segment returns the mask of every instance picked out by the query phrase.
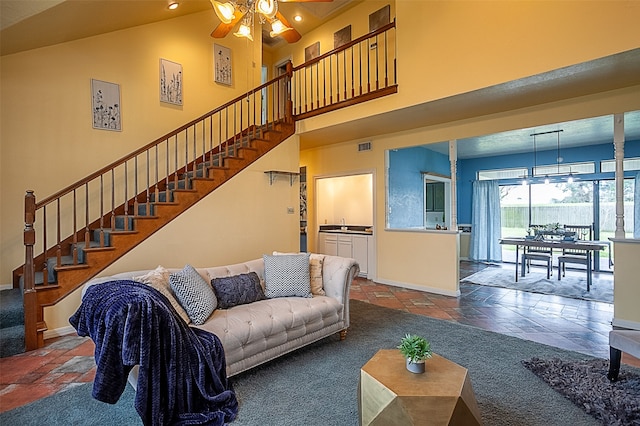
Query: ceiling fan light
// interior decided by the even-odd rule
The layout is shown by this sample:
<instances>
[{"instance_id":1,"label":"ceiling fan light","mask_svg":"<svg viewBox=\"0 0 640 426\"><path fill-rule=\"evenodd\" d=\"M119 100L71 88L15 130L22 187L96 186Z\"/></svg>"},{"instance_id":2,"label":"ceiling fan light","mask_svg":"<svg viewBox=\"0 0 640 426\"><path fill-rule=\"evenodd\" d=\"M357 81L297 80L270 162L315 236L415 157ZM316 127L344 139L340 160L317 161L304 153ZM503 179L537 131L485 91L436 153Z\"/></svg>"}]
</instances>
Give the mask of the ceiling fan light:
<instances>
[{"instance_id":1,"label":"ceiling fan light","mask_svg":"<svg viewBox=\"0 0 640 426\"><path fill-rule=\"evenodd\" d=\"M276 0L258 0L256 3L255 8L257 12L263 15L268 19L273 19L276 14L278 9Z\"/></svg>"},{"instance_id":2,"label":"ceiling fan light","mask_svg":"<svg viewBox=\"0 0 640 426\"><path fill-rule=\"evenodd\" d=\"M249 40L253 41L253 38L251 32L251 28L245 24L243 22L238 29L238 30L234 35L238 37L245 38L249 39Z\"/></svg>"},{"instance_id":3,"label":"ceiling fan light","mask_svg":"<svg viewBox=\"0 0 640 426\"><path fill-rule=\"evenodd\" d=\"M285 32L289 30L292 30L292 28L285 26L280 20L276 19L271 23L272 29L270 33L271 38L276 37Z\"/></svg>"},{"instance_id":4,"label":"ceiling fan light","mask_svg":"<svg viewBox=\"0 0 640 426\"><path fill-rule=\"evenodd\" d=\"M235 8L231 2L224 3L214 0L209 0L216 14L221 21L226 24L229 24L233 19L235 11Z\"/></svg>"}]
</instances>

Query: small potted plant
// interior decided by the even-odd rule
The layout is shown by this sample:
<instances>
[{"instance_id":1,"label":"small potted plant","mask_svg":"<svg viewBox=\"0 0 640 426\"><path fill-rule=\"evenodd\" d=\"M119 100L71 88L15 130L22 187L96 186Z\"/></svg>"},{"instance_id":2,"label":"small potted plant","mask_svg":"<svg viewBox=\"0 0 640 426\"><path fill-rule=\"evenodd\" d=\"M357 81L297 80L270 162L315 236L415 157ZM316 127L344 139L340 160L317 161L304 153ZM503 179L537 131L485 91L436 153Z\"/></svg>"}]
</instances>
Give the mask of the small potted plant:
<instances>
[{"instance_id":1,"label":"small potted plant","mask_svg":"<svg viewBox=\"0 0 640 426\"><path fill-rule=\"evenodd\" d=\"M400 345L397 347L405 358L406 360L406 368L413 373L424 373L425 369L425 360L432 357L432 353L429 342L423 337L417 335L407 334L401 340Z\"/></svg>"}]
</instances>

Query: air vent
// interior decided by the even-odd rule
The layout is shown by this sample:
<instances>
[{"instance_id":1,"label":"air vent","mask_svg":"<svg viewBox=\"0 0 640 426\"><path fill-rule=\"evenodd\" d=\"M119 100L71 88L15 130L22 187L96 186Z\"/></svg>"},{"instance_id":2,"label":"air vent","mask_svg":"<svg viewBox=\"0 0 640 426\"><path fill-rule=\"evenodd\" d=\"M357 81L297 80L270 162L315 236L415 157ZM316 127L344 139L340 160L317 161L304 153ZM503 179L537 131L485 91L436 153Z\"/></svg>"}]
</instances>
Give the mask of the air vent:
<instances>
[{"instance_id":1,"label":"air vent","mask_svg":"<svg viewBox=\"0 0 640 426\"><path fill-rule=\"evenodd\" d=\"M366 151L370 151L372 148L370 140L369 142L365 142L358 144L358 152Z\"/></svg>"}]
</instances>

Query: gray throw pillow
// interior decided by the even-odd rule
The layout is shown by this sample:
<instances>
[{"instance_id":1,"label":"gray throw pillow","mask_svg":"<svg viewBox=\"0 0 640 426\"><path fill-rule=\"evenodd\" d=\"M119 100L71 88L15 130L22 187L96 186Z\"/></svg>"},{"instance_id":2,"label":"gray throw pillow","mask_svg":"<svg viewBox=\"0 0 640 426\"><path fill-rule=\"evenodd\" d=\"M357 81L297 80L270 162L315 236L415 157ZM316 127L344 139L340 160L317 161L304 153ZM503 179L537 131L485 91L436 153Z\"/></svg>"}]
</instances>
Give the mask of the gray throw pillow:
<instances>
[{"instance_id":1,"label":"gray throw pillow","mask_svg":"<svg viewBox=\"0 0 640 426\"><path fill-rule=\"evenodd\" d=\"M218 308L227 309L238 305L250 303L265 299L265 296L258 275L254 272L246 274L242 274L234 276L215 278L210 282L216 295L218 303Z\"/></svg>"},{"instance_id":2,"label":"gray throw pillow","mask_svg":"<svg viewBox=\"0 0 640 426\"><path fill-rule=\"evenodd\" d=\"M267 298L286 297L292 296L307 297L312 297L310 286L309 259L309 253L304 253L293 255L263 255L265 274L265 294Z\"/></svg>"},{"instance_id":3,"label":"gray throw pillow","mask_svg":"<svg viewBox=\"0 0 640 426\"><path fill-rule=\"evenodd\" d=\"M213 289L191 265L188 264L180 271L170 274L169 278L171 287L183 308L184 308L192 322L196 325L200 325L205 322L217 307L217 300Z\"/></svg>"}]
</instances>

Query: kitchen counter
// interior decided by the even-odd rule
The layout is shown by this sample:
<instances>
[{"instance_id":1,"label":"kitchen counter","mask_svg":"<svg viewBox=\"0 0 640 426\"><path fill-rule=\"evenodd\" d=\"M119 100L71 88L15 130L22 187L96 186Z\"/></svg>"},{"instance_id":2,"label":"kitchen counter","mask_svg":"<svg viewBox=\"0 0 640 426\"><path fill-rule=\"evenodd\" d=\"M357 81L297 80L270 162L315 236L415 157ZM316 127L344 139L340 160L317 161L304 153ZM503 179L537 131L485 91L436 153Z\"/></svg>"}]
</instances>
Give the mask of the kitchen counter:
<instances>
[{"instance_id":1,"label":"kitchen counter","mask_svg":"<svg viewBox=\"0 0 640 426\"><path fill-rule=\"evenodd\" d=\"M340 225L321 225L319 231L320 232L328 233L347 234L373 235L373 228L370 226L346 226L344 227Z\"/></svg>"}]
</instances>

